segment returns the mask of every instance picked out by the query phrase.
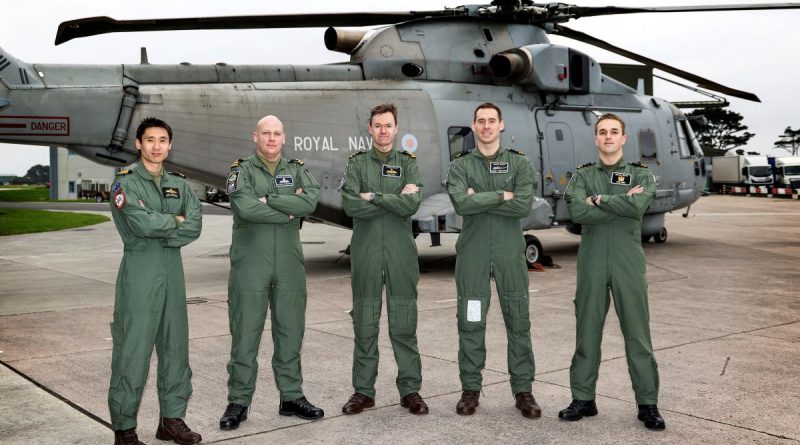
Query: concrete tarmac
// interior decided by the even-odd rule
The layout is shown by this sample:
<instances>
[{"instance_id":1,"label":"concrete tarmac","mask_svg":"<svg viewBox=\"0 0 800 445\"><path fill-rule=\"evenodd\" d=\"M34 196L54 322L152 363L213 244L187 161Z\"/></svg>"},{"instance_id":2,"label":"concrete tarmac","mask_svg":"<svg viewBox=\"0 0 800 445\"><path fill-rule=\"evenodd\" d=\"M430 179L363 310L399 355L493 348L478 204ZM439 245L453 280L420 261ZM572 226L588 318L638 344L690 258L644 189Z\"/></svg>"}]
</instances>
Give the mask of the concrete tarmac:
<instances>
[{"instance_id":1,"label":"concrete tarmac","mask_svg":"<svg viewBox=\"0 0 800 445\"><path fill-rule=\"evenodd\" d=\"M396 368L387 334L385 312L382 321L376 407L354 417L340 414L352 390L350 383L353 345L349 258L339 252L349 244L349 231L318 224L306 224L301 233L305 252L309 294L303 355L304 389L308 398L327 412L323 420L312 422L277 415L278 397L269 361L273 350L268 320L261 345L259 378L250 416L237 431L221 432L217 424L226 404L226 368L230 345L226 299L231 218L225 215L205 215L202 238L183 249L190 323L190 349L194 391L185 420L210 443L252 444L271 443L372 443L376 444L457 443L719 443L800 443L797 409L800 404L800 224L800 201L711 195L695 203L686 219L677 213L667 215L668 241L664 244L646 243L652 336L662 381L659 406L668 426L664 432L650 432L638 421L619 326L612 308L607 317L597 398L599 415L571 423L560 421L556 414L570 402L569 365L574 346L574 297L578 238L560 229L535 232L558 267L530 273L532 334L536 363L535 395L544 412L541 420L524 419L514 407L506 364L505 332L496 296L490 307L484 387L477 414L464 418L453 411L459 398L454 272L456 235L442 236L442 247L431 248L428 236L417 238L422 273L419 288L419 340L423 370L422 394L430 406L430 415L417 417L400 408L395 382ZM0 444L112 444L106 398L110 374L111 342L108 322L112 320L115 279L123 247L111 222L79 229L0 238L0 401ZM158 414L154 355L139 414L139 438L146 443L161 443L155 437Z\"/></svg>"}]
</instances>

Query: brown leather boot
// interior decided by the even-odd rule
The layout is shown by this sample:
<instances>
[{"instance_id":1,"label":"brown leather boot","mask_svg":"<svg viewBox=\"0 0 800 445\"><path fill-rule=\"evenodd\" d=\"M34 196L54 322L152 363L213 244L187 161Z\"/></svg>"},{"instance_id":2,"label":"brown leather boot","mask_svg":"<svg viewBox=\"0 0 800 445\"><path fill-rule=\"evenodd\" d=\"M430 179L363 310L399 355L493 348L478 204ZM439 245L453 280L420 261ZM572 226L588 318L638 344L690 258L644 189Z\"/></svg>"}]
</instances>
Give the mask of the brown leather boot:
<instances>
[{"instance_id":1,"label":"brown leather boot","mask_svg":"<svg viewBox=\"0 0 800 445\"><path fill-rule=\"evenodd\" d=\"M158 429L157 428L156 437L160 440L171 440L181 445L188 445L197 444L202 441L201 435L190 430L190 429L181 418L164 418L160 418Z\"/></svg>"},{"instance_id":2,"label":"brown leather boot","mask_svg":"<svg viewBox=\"0 0 800 445\"><path fill-rule=\"evenodd\" d=\"M365 409L374 407L375 403L373 399L368 396L358 392L355 392L350 398L347 403L343 406L342 411L345 414L357 414L361 413Z\"/></svg>"},{"instance_id":3,"label":"brown leather boot","mask_svg":"<svg viewBox=\"0 0 800 445\"><path fill-rule=\"evenodd\" d=\"M457 414L464 415L471 415L475 413L476 409L479 405L479 401L480 391L463 391L461 398L457 404L456 409Z\"/></svg>"},{"instance_id":4,"label":"brown leather boot","mask_svg":"<svg viewBox=\"0 0 800 445\"><path fill-rule=\"evenodd\" d=\"M135 429L129 429L127 430L114 431L115 437L114 445L145 445L144 443L138 440L138 437Z\"/></svg>"},{"instance_id":5,"label":"brown leather boot","mask_svg":"<svg viewBox=\"0 0 800 445\"><path fill-rule=\"evenodd\" d=\"M533 396L531 392L522 392L517 394L516 395L516 407L520 410L522 415L527 418L537 418L541 417L541 409Z\"/></svg>"},{"instance_id":6,"label":"brown leather boot","mask_svg":"<svg viewBox=\"0 0 800 445\"><path fill-rule=\"evenodd\" d=\"M415 392L404 396L401 400L401 407L408 408L410 413L416 415L428 414L429 410L427 405L422 398L417 392Z\"/></svg>"}]
</instances>

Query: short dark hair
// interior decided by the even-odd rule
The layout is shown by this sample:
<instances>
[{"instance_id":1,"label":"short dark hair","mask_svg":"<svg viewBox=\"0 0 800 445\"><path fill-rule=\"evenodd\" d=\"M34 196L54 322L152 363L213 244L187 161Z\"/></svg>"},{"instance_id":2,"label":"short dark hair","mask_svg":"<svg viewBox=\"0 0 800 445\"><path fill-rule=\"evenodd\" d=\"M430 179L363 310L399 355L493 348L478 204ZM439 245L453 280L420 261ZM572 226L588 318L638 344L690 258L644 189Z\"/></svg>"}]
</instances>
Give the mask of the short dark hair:
<instances>
[{"instance_id":1,"label":"short dark hair","mask_svg":"<svg viewBox=\"0 0 800 445\"><path fill-rule=\"evenodd\" d=\"M169 139L171 142L173 134L171 127L167 123L160 119L153 117L147 117L142 120L138 127L136 131L136 140L141 141L142 136L148 128L162 128L166 130L168 134Z\"/></svg>"},{"instance_id":2,"label":"short dark hair","mask_svg":"<svg viewBox=\"0 0 800 445\"><path fill-rule=\"evenodd\" d=\"M595 125L595 134L597 134L598 125L601 121L608 120L614 120L618 121L621 125L622 134L625 135L625 122L618 116L612 113L605 113L599 117Z\"/></svg>"},{"instance_id":3,"label":"short dark hair","mask_svg":"<svg viewBox=\"0 0 800 445\"><path fill-rule=\"evenodd\" d=\"M384 103L372 108L369 123L371 125L374 116L386 113L391 113L393 116L396 125L397 123L397 109L394 104L390 103Z\"/></svg>"},{"instance_id":4,"label":"short dark hair","mask_svg":"<svg viewBox=\"0 0 800 445\"><path fill-rule=\"evenodd\" d=\"M493 109L497 111L498 117L499 120L502 121L502 113L499 107L492 103L488 103L488 102L480 105L475 109L473 118L473 122L475 122L477 117L477 112L482 109Z\"/></svg>"}]
</instances>

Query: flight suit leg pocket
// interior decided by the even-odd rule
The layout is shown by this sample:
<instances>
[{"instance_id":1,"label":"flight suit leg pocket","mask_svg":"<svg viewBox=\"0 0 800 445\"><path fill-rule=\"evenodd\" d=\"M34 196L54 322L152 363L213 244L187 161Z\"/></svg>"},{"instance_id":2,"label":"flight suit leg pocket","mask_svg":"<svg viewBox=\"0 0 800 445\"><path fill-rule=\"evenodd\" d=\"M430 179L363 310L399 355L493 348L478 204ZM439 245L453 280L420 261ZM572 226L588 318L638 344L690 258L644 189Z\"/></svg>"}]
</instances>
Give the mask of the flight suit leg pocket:
<instances>
[{"instance_id":1,"label":"flight suit leg pocket","mask_svg":"<svg viewBox=\"0 0 800 445\"><path fill-rule=\"evenodd\" d=\"M417 320L417 307L415 298L412 296L393 296L388 303L389 307L388 315L389 317L389 328L391 335L408 336L416 334Z\"/></svg>"},{"instance_id":2,"label":"flight suit leg pocket","mask_svg":"<svg viewBox=\"0 0 800 445\"><path fill-rule=\"evenodd\" d=\"M356 337L366 338L377 337L379 332L379 322L381 307L379 303L369 301L365 301L356 299L353 308L352 314L354 325L354 330Z\"/></svg>"},{"instance_id":3,"label":"flight suit leg pocket","mask_svg":"<svg viewBox=\"0 0 800 445\"><path fill-rule=\"evenodd\" d=\"M488 311L488 298L463 296L458 296L457 313L458 326L460 331L470 332L481 331L485 329L486 325L486 315Z\"/></svg>"},{"instance_id":4,"label":"flight suit leg pocket","mask_svg":"<svg viewBox=\"0 0 800 445\"><path fill-rule=\"evenodd\" d=\"M506 293L501 300L501 306L506 323L508 329L517 334L528 332L531 326L529 312L529 297L526 295L510 294Z\"/></svg>"}]
</instances>

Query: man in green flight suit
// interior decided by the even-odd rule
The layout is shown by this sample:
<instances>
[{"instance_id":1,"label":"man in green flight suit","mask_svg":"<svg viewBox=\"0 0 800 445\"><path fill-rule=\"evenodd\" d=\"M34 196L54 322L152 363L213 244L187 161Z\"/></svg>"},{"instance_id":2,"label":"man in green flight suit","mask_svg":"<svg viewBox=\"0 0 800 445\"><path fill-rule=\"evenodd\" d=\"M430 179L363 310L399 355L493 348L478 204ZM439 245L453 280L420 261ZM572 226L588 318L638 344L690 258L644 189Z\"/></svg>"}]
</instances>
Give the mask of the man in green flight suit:
<instances>
[{"instance_id":1,"label":"man in green flight suit","mask_svg":"<svg viewBox=\"0 0 800 445\"><path fill-rule=\"evenodd\" d=\"M202 440L200 435L190 430L183 421L192 391L188 349L188 325L184 276L180 248L199 238L202 224L202 208L181 174L164 171L163 164L172 146L172 130L168 124L156 118L145 118L137 128L135 144L140 153L140 165L132 170L123 170L118 173L112 188L111 210L114 222L124 245L124 251L117 278L113 320L111 330L113 343L111 376L108 401L115 441L117 445L141 444L136 433L137 415L154 345L158 358L157 384L160 410L160 418L155 437L162 440L173 440L180 444L195 444Z\"/></svg>"},{"instance_id":2,"label":"man in green flight suit","mask_svg":"<svg viewBox=\"0 0 800 445\"><path fill-rule=\"evenodd\" d=\"M609 289L613 296L624 339L628 366L638 407L638 417L648 429L664 430L665 423L657 408L659 377L650 337L645 258L641 243L642 218L655 194L656 188L653 177L644 164L624 162L622 148L627 139L624 122L616 115L608 113L599 118L595 126L595 142L598 148L599 162L580 166L570 181L565 194L572 221L581 225L581 241L577 259L577 286L574 303L577 322L576 347L570 370L570 381L573 400L567 408L559 412L559 419L574 421L598 414L594 398L600 360L600 347L604 322L610 304Z\"/></svg>"},{"instance_id":3,"label":"man in green flight suit","mask_svg":"<svg viewBox=\"0 0 800 445\"><path fill-rule=\"evenodd\" d=\"M421 386L421 364L416 337L417 315L417 285L419 277L418 254L411 227L411 217L417 210L421 201L421 179L414 153L393 151L393 142L398 130L396 107L392 104L382 104L372 109L369 124L369 132L373 140L373 150L354 154L349 160L342 189L342 204L347 215L353 217L353 230L351 244L351 272L352 276L354 343L352 382L355 392L341 410L346 414L357 414L374 405L375 389L379 356L378 349L379 321L382 303L382 288L385 283L390 338L398 368L396 382L401 398L401 406L418 415L428 413L428 406L419 394Z\"/></svg>"},{"instance_id":4,"label":"man in green flight suit","mask_svg":"<svg viewBox=\"0 0 800 445\"><path fill-rule=\"evenodd\" d=\"M306 400L302 388L301 351L305 327L305 314L307 295L304 262L299 233L302 218L314 212L319 196L319 185L300 159L287 160L280 155L286 137L282 123L276 116L266 116L259 121L253 135L257 153L247 158L233 163L226 186L234 216L230 256L231 266L229 278L229 326L232 338L231 355L228 365L228 404L219 424L222 430L236 429L245 420L253 397L258 368L257 355L268 309L271 313L271 329L274 346L272 365L275 381L280 393L279 414L313 420L324 417L324 411Z\"/></svg>"},{"instance_id":5,"label":"man in green flight suit","mask_svg":"<svg viewBox=\"0 0 800 445\"><path fill-rule=\"evenodd\" d=\"M448 193L456 213L463 217L463 227L456 244L457 315L459 338L459 367L463 394L456 407L456 413L463 415L473 415L478 405L486 354L485 341L486 318L491 294L489 283L491 279L495 280L507 334L507 354L511 388L518 408L525 418L541 417L541 410L532 394L532 382L534 378L534 360L530 334L528 274L524 253L525 243L519 221L530 213L536 186L535 176L532 165L523 153L501 147L500 134L504 127L501 111L495 104L485 103L475 109L472 129L476 136L477 149L459 156L451 162L447 182Z\"/></svg>"}]
</instances>

